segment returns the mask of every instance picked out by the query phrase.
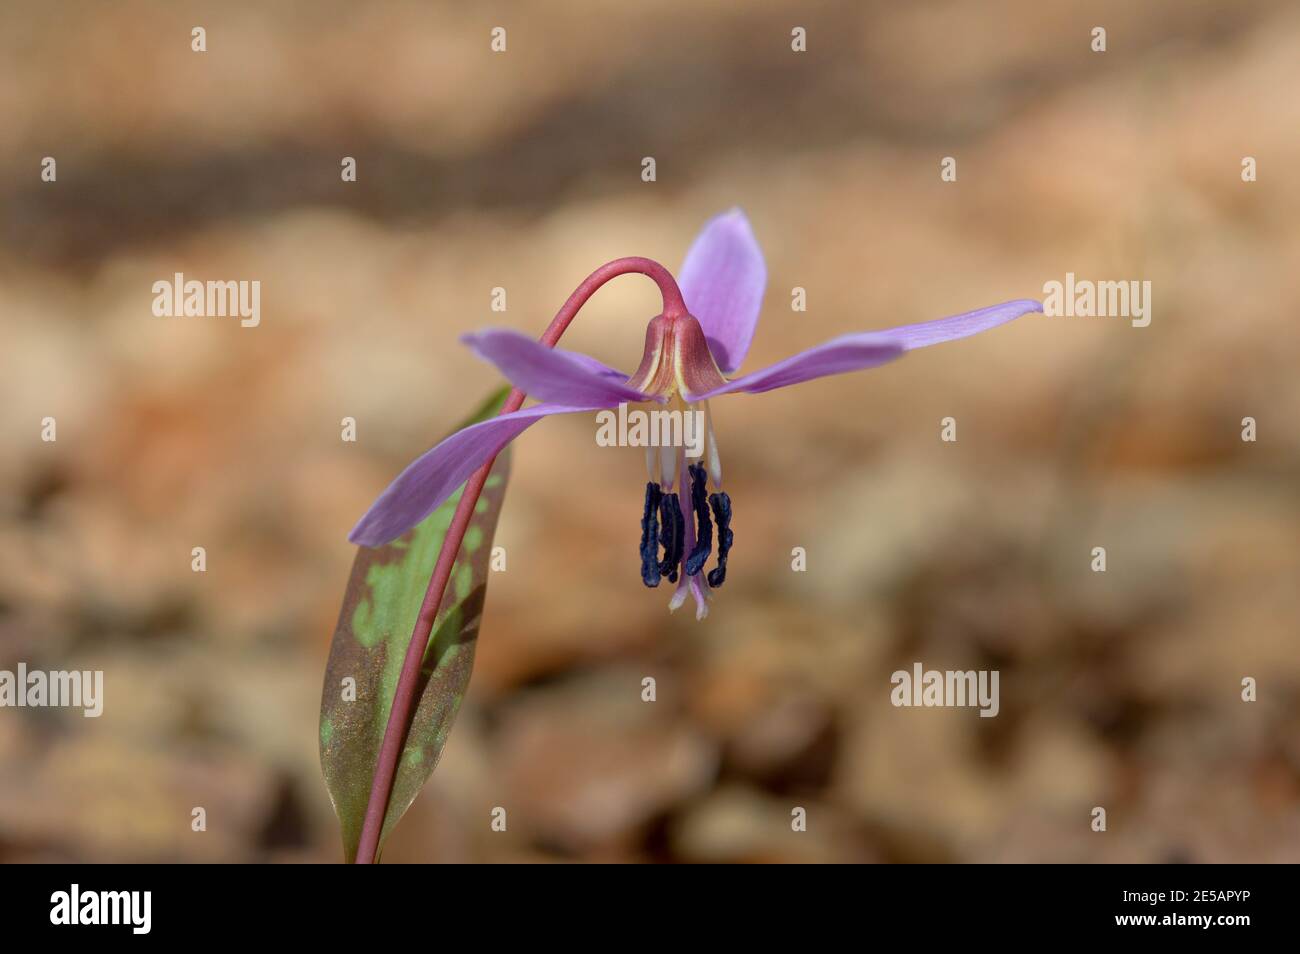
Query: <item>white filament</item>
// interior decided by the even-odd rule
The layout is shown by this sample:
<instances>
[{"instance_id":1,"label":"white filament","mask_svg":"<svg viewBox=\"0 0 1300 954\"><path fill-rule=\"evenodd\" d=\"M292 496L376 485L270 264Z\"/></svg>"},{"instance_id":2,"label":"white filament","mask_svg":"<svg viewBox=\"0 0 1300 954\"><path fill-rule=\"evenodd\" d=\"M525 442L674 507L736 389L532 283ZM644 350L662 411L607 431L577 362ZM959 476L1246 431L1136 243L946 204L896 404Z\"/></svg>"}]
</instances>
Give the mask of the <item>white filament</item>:
<instances>
[{"instance_id":1,"label":"white filament","mask_svg":"<svg viewBox=\"0 0 1300 954\"><path fill-rule=\"evenodd\" d=\"M714 430L709 402L703 401L707 435L706 439L707 447L708 468L715 490L721 491L722 485L722 474L719 451Z\"/></svg>"}]
</instances>

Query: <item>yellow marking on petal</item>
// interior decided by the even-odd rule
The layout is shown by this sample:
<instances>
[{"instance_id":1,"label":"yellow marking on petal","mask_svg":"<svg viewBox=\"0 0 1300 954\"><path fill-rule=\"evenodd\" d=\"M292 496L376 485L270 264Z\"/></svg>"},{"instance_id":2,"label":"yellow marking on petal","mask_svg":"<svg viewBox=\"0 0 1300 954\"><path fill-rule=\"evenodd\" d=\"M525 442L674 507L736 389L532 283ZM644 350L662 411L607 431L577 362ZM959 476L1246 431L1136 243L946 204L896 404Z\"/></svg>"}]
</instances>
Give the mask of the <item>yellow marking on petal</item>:
<instances>
[{"instance_id":1,"label":"yellow marking on petal","mask_svg":"<svg viewBox=\"0 0 1300 954\"><path fill-rule=\"evenodd\" d=\"M650 353L652 359L652 363L644 375L645 380L641 383L633 386L639 387L643 390L649 387L650 383L654 381L663 358L664 347L659 343Z\"/></svg>"},{"instance_id":2,"label":"yellow marking on petal","mask_svg":"<svg viewBox=\"0 0 1300 954\"><path fill-rule=\"evenodd\" d=\"M676 383L676 392L684 396L688 393L684 375L684 364L682 352L682 345L681 336L677 336L674 345L674 375Z\"/></svg>"}]
</instances>

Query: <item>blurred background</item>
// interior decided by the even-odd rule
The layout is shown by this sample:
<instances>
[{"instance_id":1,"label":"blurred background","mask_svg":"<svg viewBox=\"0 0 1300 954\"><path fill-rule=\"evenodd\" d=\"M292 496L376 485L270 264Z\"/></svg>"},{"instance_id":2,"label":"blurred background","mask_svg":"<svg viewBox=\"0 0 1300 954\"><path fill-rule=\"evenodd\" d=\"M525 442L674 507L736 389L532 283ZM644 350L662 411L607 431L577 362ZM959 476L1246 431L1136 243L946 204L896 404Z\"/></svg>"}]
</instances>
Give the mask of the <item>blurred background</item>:
<instances>
[{"instance_id":1,"label":"blurred background","mask_svg":"<svg viewBox=\"0 0 1300 954\"><path fill-rule=\"evenodd\" d=\"M0 668L104 669L105 715L50 709L0 710L0 860L336 861L341 852L317 757L320 680L354 551L345 535L389 479L472 409L499 379L455 342L460 333L495 323L537 334L584 275L615 256L648 255L675 269L699 226L732 204L746 209L769 261L769 291L747 370L848 331L920 321L1024 296L1065 277L1152 281L1152 322L1034 317L864 373L713 403L737 534L728 582L703 623L640 584L636 552L644 469L640 450L596 448L590 418L548 420L519 442L499 533L509 570L492 575L472 685L440 766L385 851L387 861L1300 861L1300 329L1300 185L1300 8L1278 2L570 3L58 3L0 7ZM659 300L652 282L629 276L600 291L563 342L630 371ZM1001 713L892 707L889 675L918 661L930 669L999 669ZM153 281L186 278L260 280L262 323L152 317ZM492 807L508 807L508 832L489 830ZM1257 157L1259 182L1241 182L1242 157ZM1108 572L1090 571L1092 547L1107 547ZM340 181L341 157L356 157L358 182ZM1107 833L1089 830L1094 805L1108 809ZM958 159L958 181L940 182L942 157ZM939 441L944 416L957 418L958 442ZM42 157L57 158L57 183L40 181ZM191 572L191 547L206 547L208 571ZM207 53L190 52L192 27L206 28ZM192 807L207 808L208 831L190 831ZM1241 702L1242 678L1258 680L1258 702ZM791 832L793 806L807 808L808 831ZM1107 52L1090 50L1092 27L1107 28ZM340 441L342 417L357 419L357 442ZM658 702L640 701L643 677L657 679ZM791 52L793 27L807 28L807 53ZM791 548L806 548L807 572L791 572ZM490 51L494 26L507 28L507 52ZM489 309L494 286L509 293L504 315ZM642 157L657 159L657 182L641 181ZM1245 416L1258 420L1258 442L1240 440ZM45 416L57 418L57 442L39 439ZM791 311L793 287L807 289L807 312Z\"/></svg>"}]
</instances>

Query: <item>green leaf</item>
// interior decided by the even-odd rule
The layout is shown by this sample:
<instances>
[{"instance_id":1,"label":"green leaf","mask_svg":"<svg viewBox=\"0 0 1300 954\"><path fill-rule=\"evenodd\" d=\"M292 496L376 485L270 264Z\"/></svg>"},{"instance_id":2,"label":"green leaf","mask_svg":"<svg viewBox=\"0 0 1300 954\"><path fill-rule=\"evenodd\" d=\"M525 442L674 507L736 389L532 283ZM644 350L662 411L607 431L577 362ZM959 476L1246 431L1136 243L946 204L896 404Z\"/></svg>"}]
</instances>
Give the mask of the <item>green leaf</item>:
<instances>
[{"instance_id":1,"label":"green leaf","mask_svg":"<svg viewBox=\"0 0 1300 954\"><path fill-rule=\"evenodd\" d=\"M447 530L464 486L423 522L392 543L376 548L359 548L344 597L327 665L321 703L320 752L325 781L341 825L346 859L355 859L374 771L406 650ZM380 839L380 846L416 797L438 761L469 681L484 600L493 538L508 475L508 449L498 457L462 542L425 654L415 716L401 756ZM460 426L495 416L508 392L502 389ZM355 679L355 701L350 701L344 680Z\"/></svg>"}]
</instances>

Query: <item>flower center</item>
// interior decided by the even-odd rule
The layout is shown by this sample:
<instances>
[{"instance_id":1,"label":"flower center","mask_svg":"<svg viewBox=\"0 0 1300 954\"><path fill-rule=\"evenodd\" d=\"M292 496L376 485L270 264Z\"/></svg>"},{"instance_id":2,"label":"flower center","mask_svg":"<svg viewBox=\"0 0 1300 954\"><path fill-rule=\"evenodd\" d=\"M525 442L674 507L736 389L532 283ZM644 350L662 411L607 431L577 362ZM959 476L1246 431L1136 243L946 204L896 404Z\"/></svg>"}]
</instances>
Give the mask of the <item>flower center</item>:
<instances>
[{"instance_id":1,"label":"flower center","mask_svg":"<svg viewBox=\"0 0 1300 954\"><path fill-rule=\"evenodd\" d=\"M704 614L700 575L713 550L715 523L717 528L717 565L702 578L711 590L725 582L728 556L732 543L730 498L721 489L721 466L708 402L694 399L726 383L712 355L698 320L687 313L662 314L649 321L642 361L627 383L653 400L670 401L676 409L689 413L703 407L706 432L704 449L698 461L688 464L685 447L666 446L646 448L649 477L644 498L640 547L642 580L649 587L657 587L663 576L679 586L669 607L676 609L686 597L687 589L693 586L701 603L697 616ZM711 495L707 488L711 477L714 489Z\"/></svg>"},{"instance_id":2,"label":"flower center","mask_svg":"<svg viewBox=\"0 0 1300 954\"><path fill-rule=\"evenodd\" d=\"M726 383L713 358L698 320L688 314L668 315L662 314L649 321L642 361L627 383L650 396L667 399L677 393L689 397L702 394Z\"/></svg>"},{"instance_id":3,"label":"flower center","mask_svg":"<svg viewBox=\"0 0 1300 954\"><path fill-rule=\"evenodd\" d=\"M707 598L702 594L722 586L726 579L727 561L734 537L730 528L732 508L729 496L721 490L721 465L707 400L702 402L705 427L705 443L691 452L700 459L690 462L685 445L647 446L648 481L645 487L640 544L642 580L647 587L657 587L662 577L680 585L669 607L676 609L686 597L688 588L693 588L701 601ZM696 413L700 405L687 403L678 392L671 399L675 412ZM713 552L715 524L717 535L717 565L705 574L703 569ZM711 479L714 493L707 490Z\"/></svg>"}]
</instances>

